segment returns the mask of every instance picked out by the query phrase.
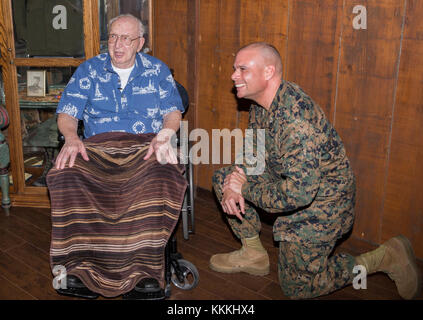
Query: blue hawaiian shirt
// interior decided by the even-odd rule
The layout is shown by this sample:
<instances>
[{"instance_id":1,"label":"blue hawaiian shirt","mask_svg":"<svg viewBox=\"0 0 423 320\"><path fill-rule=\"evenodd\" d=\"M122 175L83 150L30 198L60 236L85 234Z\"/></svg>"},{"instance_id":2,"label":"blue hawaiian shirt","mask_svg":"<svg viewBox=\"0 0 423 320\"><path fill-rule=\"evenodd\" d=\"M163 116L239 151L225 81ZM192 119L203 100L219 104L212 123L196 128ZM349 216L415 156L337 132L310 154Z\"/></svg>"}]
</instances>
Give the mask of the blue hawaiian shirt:
<instances>
[{"instance_id":1,"label":"blue hawaiian shirt","mask_svg":"<svg viewBox=\"0 0 423 320\"><path fill-rule=\"evenodd\" d=\"M78 67L65 88L57 108L57 113L65 113L78 119L82 119L84 123L84 134L86 138L104 132L126 132L138 134L143 133L158 133L162 128L163 116L170 112L178 110L183 112L184 108L174 80L169 69L163 62L156 58L143 53L137 53L134 67L131 73L127 84L121 93L120 89L120 79L117 73L113 70L109 53L103 53L84 62Z\"/></svg>"}]
</instances>

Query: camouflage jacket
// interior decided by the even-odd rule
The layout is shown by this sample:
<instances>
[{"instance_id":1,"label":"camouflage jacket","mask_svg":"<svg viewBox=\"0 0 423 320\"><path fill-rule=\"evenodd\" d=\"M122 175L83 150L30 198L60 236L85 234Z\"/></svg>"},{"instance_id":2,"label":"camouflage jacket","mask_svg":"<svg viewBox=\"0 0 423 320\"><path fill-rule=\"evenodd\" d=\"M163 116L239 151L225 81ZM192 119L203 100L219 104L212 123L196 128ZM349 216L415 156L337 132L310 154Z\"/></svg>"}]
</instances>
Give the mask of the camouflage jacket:
<instances>
[{"instance_id":1,"label":"camouflage jacket","mask_svg":"<svg viewBox=\"0 0 423 320\"><path fill-rule=\"evenodd\" d=\"M265 169L262 175L249 175L242 189L242 194L245 199L268 212L282 212L292 214L284 219L289 219L289 223L308 220L312 217L322 222L327 221L334 214L338 217L340 213L324 207L334 208L346 198L350 199L354 198L355 188L354 176L341 139L320 108L298 85L283 80L269 110L254 104L250 109L249 129L265 129ZM352 211L353 204L348 206L348 210ZM284 224L281 217L279 225ZM277 222L274 228L278 228Z\"/></svg>"}]
</instances>

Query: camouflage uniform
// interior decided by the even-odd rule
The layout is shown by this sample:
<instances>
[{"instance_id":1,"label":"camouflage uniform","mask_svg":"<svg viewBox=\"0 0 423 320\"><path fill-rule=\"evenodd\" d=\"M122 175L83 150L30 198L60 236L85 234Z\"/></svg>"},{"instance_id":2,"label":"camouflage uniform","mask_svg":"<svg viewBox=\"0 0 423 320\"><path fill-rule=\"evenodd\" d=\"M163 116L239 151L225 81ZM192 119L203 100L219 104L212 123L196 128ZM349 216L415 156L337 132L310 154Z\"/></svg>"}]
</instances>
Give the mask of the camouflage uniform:
<instances>
[{"instance_id":1,"label":"camouflage uniform","mask_svg":"<svg viewBox=\"0 0 423 320\"><path fill-rule=\"evenodd\" d=\"M351 229L354 220L355 180L342 141L319 107L295 84L283 80L269 110L253 104L250 110L249 129L265 129L265 171L259 175L247 175L247 183L243 184L242 195L246 200L246 213L242 222L235 218L227 216L229 223L235 234L240 238L249 238L259 234L261 227L260 219L255 206L271 213L279 213L273 227L274 239L279 242L279 280L283 293L292 298L311 298L332 292L352 282L353 274L354 258L346 254L337 254L329 257L338 239ZM215 171L213 178L213 187L220 201L222 197L221 190L225 177L235 169L231 166ZM246 171L247 165L239 165Z\"/></svg>"}]
</instances>

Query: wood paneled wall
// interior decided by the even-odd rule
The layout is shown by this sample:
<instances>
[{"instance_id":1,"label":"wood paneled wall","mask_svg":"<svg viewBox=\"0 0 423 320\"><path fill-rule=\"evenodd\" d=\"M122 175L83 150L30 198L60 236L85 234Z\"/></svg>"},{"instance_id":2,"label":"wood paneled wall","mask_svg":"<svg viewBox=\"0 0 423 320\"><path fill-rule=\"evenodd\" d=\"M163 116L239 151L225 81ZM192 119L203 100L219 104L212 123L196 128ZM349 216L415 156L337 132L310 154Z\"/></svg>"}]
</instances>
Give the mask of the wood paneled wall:
<instances>
[{"instance_id":1,"label":"wood paneled wall","mask_svg":"<svg viewBox=\"0 0 423 320\"><path fill-rule=\"evenodd\" d=\"M423 1L417 0L180 0L154 0L155 38L154 54L174 68L176 78L188 88L191 104L187 117L191 129L204 128L211 134L212 129L245 129L248 121L248 104L235 98L231 78L234 55L239 47L252 41L267 41L277 47L283 59L285 79L298 83L324 110L343 140L357 178L356 221L353 230L353 238L378 244L399 233L406 235L412 242L418 258L423 258L423 192L420 187L423 176L423 165L419 164L423 156L423 16ZM196 166L196 186L210 190L213 171L222 165L203 164ZM367 8L367 29L353 29L353 19L358 15L352 11L357 4Z\"/></svg>"}]
</instances>

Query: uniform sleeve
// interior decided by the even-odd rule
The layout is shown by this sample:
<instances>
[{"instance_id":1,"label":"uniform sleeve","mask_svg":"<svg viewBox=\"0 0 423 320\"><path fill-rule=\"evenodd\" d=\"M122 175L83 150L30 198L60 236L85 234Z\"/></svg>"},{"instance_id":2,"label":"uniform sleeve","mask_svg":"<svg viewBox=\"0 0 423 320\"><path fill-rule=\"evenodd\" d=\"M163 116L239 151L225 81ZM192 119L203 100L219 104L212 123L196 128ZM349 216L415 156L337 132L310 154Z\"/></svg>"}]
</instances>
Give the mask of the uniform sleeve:
<instances>
[{"instance_id":1,"label":"uniform sleeve","mask_svg":"<svg viewBox=\"0 0 423 320\"><path fill-rule=\"evenodd\" d=\"M58 105L56 113L65 113L69 115L78 119L82 119L83 112L86 107L89 95L93 88L92 89L93 84L91 79L88 75L84 70L84 65L80 65L74 73L66 86Z\"/></svg>"},{"instance_id":2,"label":"uniform sleeve","mask_svg":"<svg viewBox=\"0 0 423 320\"><path fill-rule=\"evenodd\" d=\"M279 159L273 159L271 163L266 163L272 168L267 168L266 172L271 172L274 174L269 174L265 173L266 179L251 179L247 176L247 183L243 184L242 193L243 197L264 210L272 212L277 211L281 212L294 210L309 205L316 195L319 187L320 177L319 162L319 151L318 136L310 124L306 122L297 121L286 127L281 136L279 148L281 150Z\"/></svg>"},{"instance_id":3,"label":"uniform sleeve","mask_svg":"<svg viewBox=\"0 0 423 320\"><path fill-rule=\"evenodd\" d=\"M259 129L260 126L255 119L262 108L251 104L249 114L249 122L244 141L244 145L241 152L236 152L235 165L242 168L247 175L248 182L256 183L268 178L265 171L266 159L265 161L266 154L265 149L265 129Z\"/></svg>"},{"instance_id":4,"label":"uniform sleeve","mask_svg":"<svg viewBox=\"0 0 423 320\"><path fill-rule=\"evenodd\" d=\"M159 86L160 96L160 113L162 117L169 113L178 110L182 113L185 111L182 102L182 100L179 93L174 79L170 71L167 66L163 65L162 69L161 67Z\"/></svg>"}]
</instances>

